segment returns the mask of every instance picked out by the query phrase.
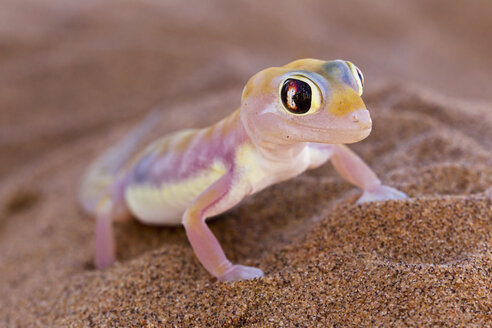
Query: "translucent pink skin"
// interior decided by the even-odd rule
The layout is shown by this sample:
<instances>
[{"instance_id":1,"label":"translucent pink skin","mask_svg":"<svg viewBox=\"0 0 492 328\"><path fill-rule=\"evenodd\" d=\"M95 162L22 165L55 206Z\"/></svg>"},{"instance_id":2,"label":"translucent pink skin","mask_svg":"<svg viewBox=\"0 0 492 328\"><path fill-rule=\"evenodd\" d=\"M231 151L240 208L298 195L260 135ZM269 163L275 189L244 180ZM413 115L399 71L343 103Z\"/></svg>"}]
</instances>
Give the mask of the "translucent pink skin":
<instances>
[{"instance_id":1,"label":"translucent pink skin","mask_svg":"<svg viewBox=\"0 0 492 328\"><path fill-rule=\"evenodd\" d=\"M260 269L231 263L226 257L219 243L206 224L206 219L224 212L240 202L243 198L268 186L296 176L307 170L320 166L330 159L336 169L346 180L362 189L363 193L357 203L407 198L404 193L382 184L374 172L354 153L342 144L357 142L368 136L371 129L371 118L360 97L356 79L347 62L339 61L328 62L312 60L300 60L283 67L264 70L253 77L245 88L240 109L212 127L194 132L186 143L179 144L179 139L143 153L128 169L118 172L113 184L108 188L98 207L92 209L98 220L96 231L96 266L103 268L114 262L114 245L111 221L130 214L123 195L126 189L144 182L160 186L170 183L179 183L206 169L208 164L219 160L226 168L226 173L216 180L188 205L182 217L187 236L197 257L208 272L222 281L230 281L260 277L264 275ZM314 81L319 88L322 98L319 108L308 115L294 115L286 110L279 98L278 90L283 80L287 77L299 74ZM122 162L122 158L111 158L113 162ZM137 144L126 140L123 144ZM130 135L129 139L137 137Z\"/></svg>"}]
</instances>

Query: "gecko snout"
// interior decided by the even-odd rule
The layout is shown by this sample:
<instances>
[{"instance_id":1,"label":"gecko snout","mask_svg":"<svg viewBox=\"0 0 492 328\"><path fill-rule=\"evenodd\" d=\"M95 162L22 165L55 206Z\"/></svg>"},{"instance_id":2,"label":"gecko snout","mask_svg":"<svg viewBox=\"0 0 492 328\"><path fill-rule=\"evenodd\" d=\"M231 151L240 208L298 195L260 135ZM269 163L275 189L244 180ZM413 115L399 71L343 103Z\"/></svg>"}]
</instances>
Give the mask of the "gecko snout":
<instances>
[{"instance_id":1,"label":"gecko snout","mask_svg":"<svg viewBox=\"0 0 492 328\"><path fill-rule=\"evenodd\" d=\"M366 109L359 109L354 111L348 115L351 122L358 124L361 129L370 129L372 126L372 121L368 110Z\"/></svg>"}]
</instances>

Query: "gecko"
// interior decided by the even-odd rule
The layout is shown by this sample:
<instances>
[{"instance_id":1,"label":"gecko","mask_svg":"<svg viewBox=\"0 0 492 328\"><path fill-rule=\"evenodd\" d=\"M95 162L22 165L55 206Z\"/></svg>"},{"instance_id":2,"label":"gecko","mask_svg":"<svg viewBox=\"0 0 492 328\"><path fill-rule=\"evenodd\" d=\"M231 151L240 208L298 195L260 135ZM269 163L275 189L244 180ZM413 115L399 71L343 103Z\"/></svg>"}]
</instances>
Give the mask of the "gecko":
<instances>
[{"instance_id":1,"label":"gecko","mask_svg":"<svg viewBox=\"0 0 492 328\"><path fill-rule=\"evenodd\" d=\"M283 66L264 69L250 78L243 90L239 108L217 123L206 128L181 130L162 137L135 154L138 143L156 120L152 115L146 119L118 143L97 159L89 168L82 182L80 201L84 210L96 217L95 240L95 263L98 268L106 268L115 261L115 248L113 222L133 217L147 225L183 225L190 244L199 261L208 272L220 281L233 281L261 277L265 275L260 268L231 263L205 221L232 208L244 198L269 186L297 176L307 170L319 167L329 160L342 177L363 191L357 203L407 198L406 194L384 184L364 161L345 145L364 140L370 134L372 127L371 117L362 99L364 80L362 73L353 63L343 60L300 59Z\"/></svg>"}]
</instances>

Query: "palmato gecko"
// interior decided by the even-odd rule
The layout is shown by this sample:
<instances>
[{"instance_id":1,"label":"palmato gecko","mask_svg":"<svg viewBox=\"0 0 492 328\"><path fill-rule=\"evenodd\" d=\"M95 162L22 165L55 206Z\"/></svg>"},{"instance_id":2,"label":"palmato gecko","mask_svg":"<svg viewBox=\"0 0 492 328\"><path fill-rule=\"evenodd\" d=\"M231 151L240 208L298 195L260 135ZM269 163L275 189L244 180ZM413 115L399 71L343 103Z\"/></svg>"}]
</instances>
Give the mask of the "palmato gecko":
<instances>
[{"instance_id":1,"label":"palmato gecko","mask_svg":"<svg viewBox=\"0 0 492 328\"><path fill-rule=\"evenodd\" d=\"M133 216L144 223L152 225L183 225L194 252L205 269L221 281L230 281L260 277L264 275L261 269L231 263L226 257L219 243L206 224L206 219L224 212L240 202L245 197L276 183L295 177L307 170L318 167L330 159L341 176L364 191L357 203L406 198L405 194L393 188L383 185L374 172L354 153L344 145L362 140L370 134L372 126L370 115L361 98L364 81L361 71L352 63L341 60L327 61L305 59L292 62L282 67L274 67L263 70L253 76L244 87L240 108L216 124L202 129L187 129L163 137L152 143L128 162L140 139L152 123L152 117L145 120L120 143L101 156L90 168L83 181L80 197L83 208L97 218L95 245L95 261L98 268L105 268L116 260L112 222Z\"/></svg>"}]
</instances>

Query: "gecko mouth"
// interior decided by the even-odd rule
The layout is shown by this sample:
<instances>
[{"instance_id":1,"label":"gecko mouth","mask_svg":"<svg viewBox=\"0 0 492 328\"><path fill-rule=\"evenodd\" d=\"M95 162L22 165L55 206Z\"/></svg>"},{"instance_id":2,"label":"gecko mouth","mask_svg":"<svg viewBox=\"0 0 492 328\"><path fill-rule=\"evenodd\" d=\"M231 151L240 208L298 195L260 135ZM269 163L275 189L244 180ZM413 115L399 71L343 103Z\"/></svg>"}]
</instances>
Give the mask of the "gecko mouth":
<instances>
[{"instance_id":1,"label":"gecko mouth","mask_svg":"<svg viewBox=\"0 0 492 328\"><path fill-rule=\"evenodd\" d=\"M331 120L325 126L321 125L324 122L317 121L305 122L292 122L292 120L284 119L285 124L292 127L289 132L289 142L308 142L332 144L346 144L358 142L366 138L370 133L372 129L372 124L370 117L366 119L357 121L352 120L347 122L347 119ZM277 135L284 141L286 131L278 131L281 132Z\"/></svg>"},{"instance_id":2,"label":"gecko mouth","mask_svg":"<svg viewBox=\"0 0 492 328\"><path fill-rule=\"evenodd\" d=\"M371 127L360 129L355 128L353 129L341 129L333 128L327 129L311 127L305 127L309 129L311 133L305 136L310 140L306 140L309 142L313 142L335 144L345 144L354 143L362 140L369 136L372 129Z\"/></svg>"}]
</instances>

